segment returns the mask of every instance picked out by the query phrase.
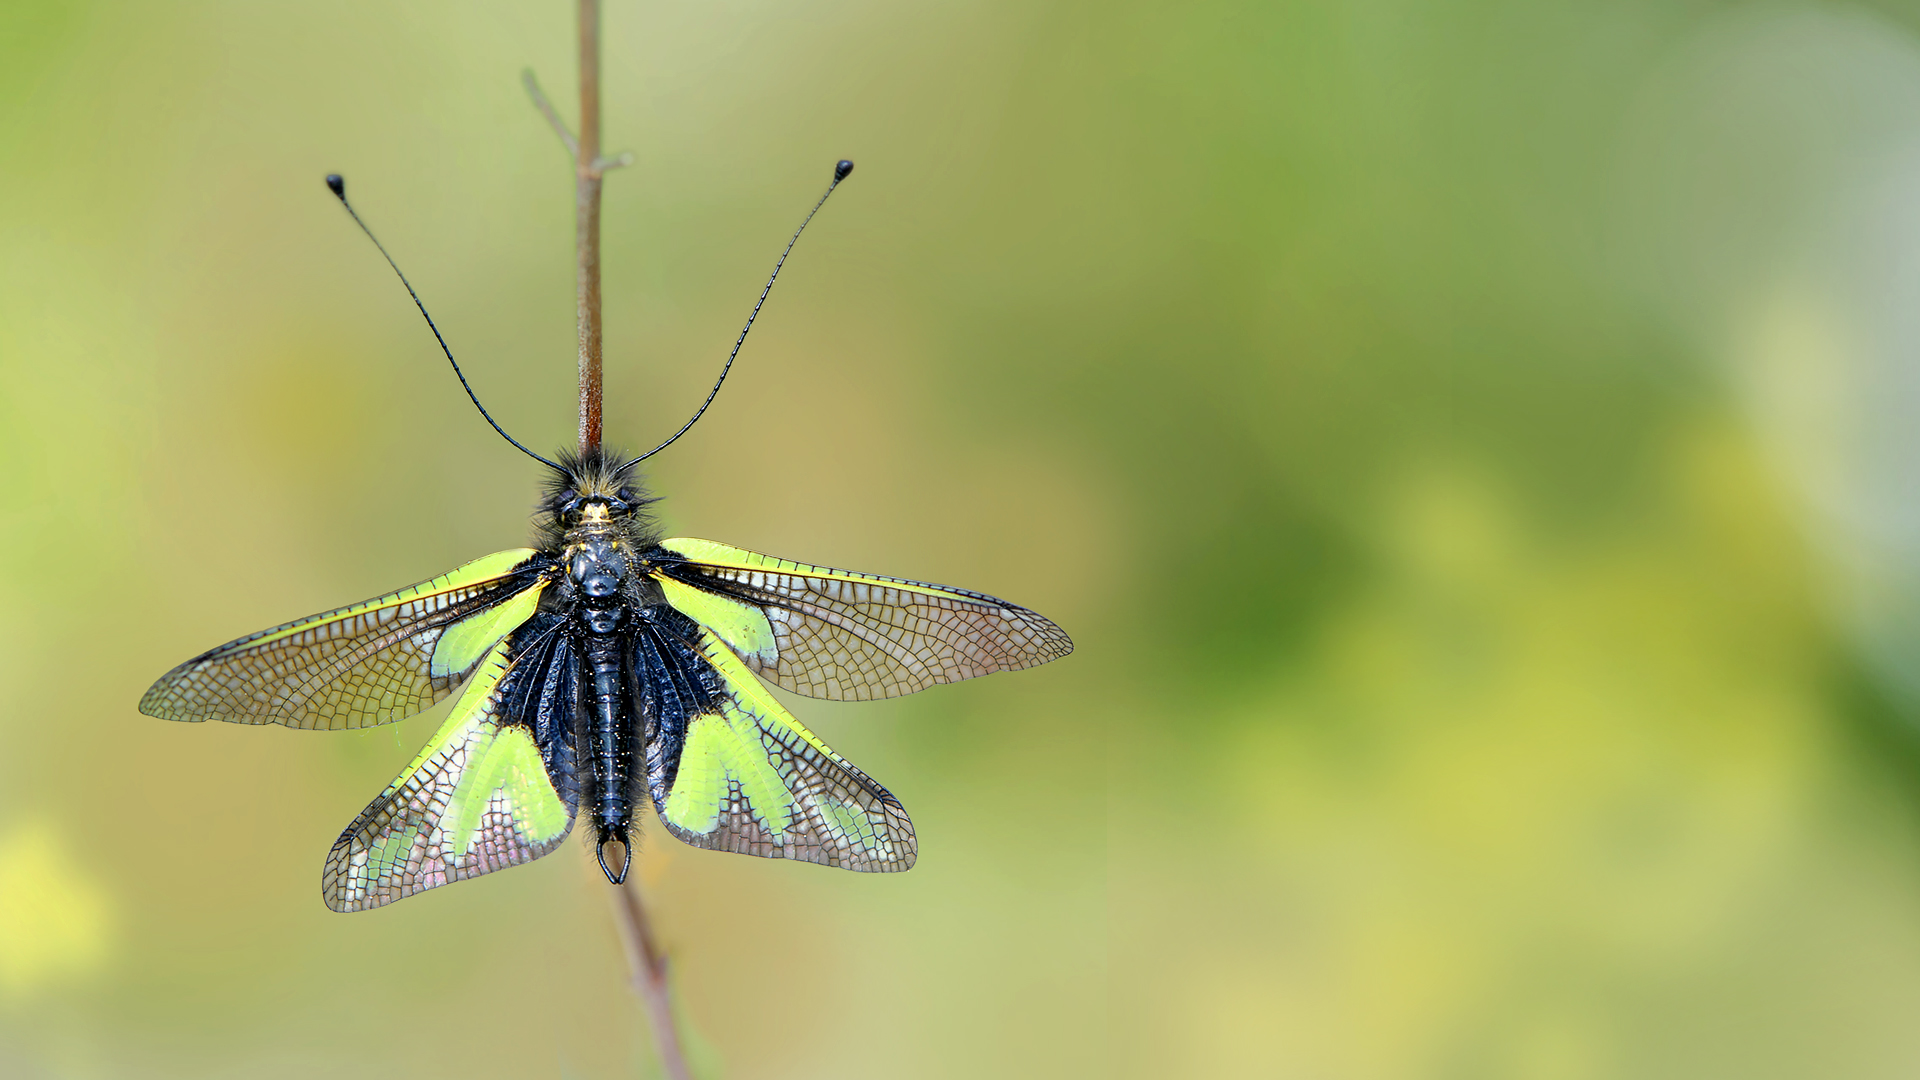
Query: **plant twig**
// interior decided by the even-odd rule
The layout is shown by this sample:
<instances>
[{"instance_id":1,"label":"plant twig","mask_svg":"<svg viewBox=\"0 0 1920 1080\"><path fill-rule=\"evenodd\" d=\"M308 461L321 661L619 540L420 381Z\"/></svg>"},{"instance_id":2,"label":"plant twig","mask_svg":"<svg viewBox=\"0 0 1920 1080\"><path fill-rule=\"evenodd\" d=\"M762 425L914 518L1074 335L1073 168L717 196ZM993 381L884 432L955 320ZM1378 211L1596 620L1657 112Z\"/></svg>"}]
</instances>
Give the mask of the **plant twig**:
<instances>
[{"instance_id":1,"label":"plant twig","mask_svg":"<svg viewBox=\"0 0 1920 1080\"><path fill-rule=\"evenodd\" d=\"M600 155L599 0L578 0L580 127L578 136L568 130L530 70L523 71L523 82L536 107L543 114L573 158L576 178L577 323L579 354L579 449L584 455L600 446L602 435L602 352L599 235L602 178L606 170L632 163L631 153L605 159ZM690 1080L689 1072L680 1039L669 986L666 961L647 916L635 872L613 895L613 905L628 957L633 987L643 1002L653 1031L655 1045L668 1080Z\"/></svg>"},{"instance_id":2,"label":"plant twig","mask_svg":"<svg viewBox=\"0 0 1920 1080\"><path fill-rule=\"evenodd\" d=\"M579 147L576 138L567 127L543 92L532 69L523 69L522 77L523 84L536 107L540 110L557 134L570 157L577 162L579 155Z\"/></svg>"},{"instance_id":3,"label":"plant twig","mask_svg":"<svg viewBox=\"0 0 1920 1080\"><path fill-rule=\"evenodd\" d=\"M671 1080L688 1080L691 1076L680 1040L668 979L667 961L652 930L639 892L638 873L633 873L624 885L617 887L613 902L627 952L633 987L646 1006L655 1036L655 1045L666 1076Z\"/></svg>"},{"instance_id":4,"label":"plant twig","mask_svg":"<svg viewBox=\"0 0 1920 1080\"><path fill-rule=\"evenodd\" d=\"M599 224L601 206L599 48L600 13L598 0L578 0L580 113L575 158L576 183L577 329L579 356L579 450L584 455L599 448L602 436L602 347Z\"/></svg>"},{"instance_id":5,"label":"plant twig","mask_svg":"<svg viewBox=\"0 0 1920 1080\"><path fill-rule=\"evenodd\" d=\"M600 13L598 0L578 0L579 35L580 133L576 136L567 126L544 93L531 69L523 70L523 84L537 109L543 114L573 159L576 179L576 282L579 391L579 450L583 455L596 449L602 441L602 348L599 228L602 181L606 171L633 163L631 152L604 158L600 152L599 38Z\"/></svg>"}]
</instances>

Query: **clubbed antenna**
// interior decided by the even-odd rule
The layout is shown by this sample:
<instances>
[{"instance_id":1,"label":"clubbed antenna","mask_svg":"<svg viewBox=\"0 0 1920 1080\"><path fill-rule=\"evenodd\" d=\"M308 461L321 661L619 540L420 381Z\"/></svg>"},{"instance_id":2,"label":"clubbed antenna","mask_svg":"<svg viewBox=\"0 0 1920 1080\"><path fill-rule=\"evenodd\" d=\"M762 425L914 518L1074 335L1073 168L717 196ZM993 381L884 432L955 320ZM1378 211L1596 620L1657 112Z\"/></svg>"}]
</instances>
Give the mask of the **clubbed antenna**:
<instances>
[{"instance_id":1,"label":"clubbed antenna","mask_svg":"<svg viewBox=\"0 0 1920 1080\"><path fill-rule=\"evenodd\" d=\"M835 189L853 171L854 163L848 159L837 162L830 185L802 222L780 256L769 280L755 304L719 376L706 398L690 419L673 435L652 450L625 463L617 472L623 472L663 450L683 435L697 422L714 400L788 256L805 228Z\"/></svg>"},{"instance_id":2,"label":"clubbed antenna","mask_svg":"<svg viewBox=\"0 0 1920 1080\"><path fill-rule=\"evenodd\" d=\"M450 363L463 388L484 419L508 442L529 456L558 471L560 466L529 449L506 433L481 404L457 363L450 349L415 291L390 255L353 208L346 197L344 178L338 174L329 174L325 179L327 187L336 196L355 222L370 239L398 276L419 310Z\"/></svg>"}]
</instances>

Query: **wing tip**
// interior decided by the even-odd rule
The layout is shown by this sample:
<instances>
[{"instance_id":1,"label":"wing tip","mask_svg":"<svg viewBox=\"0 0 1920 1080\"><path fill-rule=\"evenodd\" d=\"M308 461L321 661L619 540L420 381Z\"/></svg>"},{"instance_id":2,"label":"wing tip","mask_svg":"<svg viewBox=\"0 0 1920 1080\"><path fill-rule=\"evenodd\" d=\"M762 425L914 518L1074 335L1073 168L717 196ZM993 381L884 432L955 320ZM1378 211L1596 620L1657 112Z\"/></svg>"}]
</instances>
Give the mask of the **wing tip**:
<instances>
[{"instance_id":1,"label":"wing tip","mask_svg":"<svg viewBox=\"0 0 1920 1080\"><path fill-rule=\"evenodd\" d=\"M871 872L886 873L902 873L912 869L917 864L917 845L910 845L904 855L881 862L871 868Z\"/></svg>"},{"instance_id":2,"label":"wing tip","mask_svg":"<svg viewBox=\"0 0 1920 1080\"><path fill-rule=\"evenodd\" d=\"M163 686L164 680L145 692L136 707L138 712L149 717L176 722L203 722L207 717L187 714L167 700L169 696Z\"/></svg>"},{"instance_id":3,"label":"wing tip","mask_svg":"<svg viewBox=\"0 0 1920 1080\"><path fill-rule=\"evenodd\" d=\"M345 858L350 847L351 829L337 839L329 851L322 873L322 899L329 910L338 913L348 913L365 909L349 897L345 879Z\"/></svg>"}]
</instances>

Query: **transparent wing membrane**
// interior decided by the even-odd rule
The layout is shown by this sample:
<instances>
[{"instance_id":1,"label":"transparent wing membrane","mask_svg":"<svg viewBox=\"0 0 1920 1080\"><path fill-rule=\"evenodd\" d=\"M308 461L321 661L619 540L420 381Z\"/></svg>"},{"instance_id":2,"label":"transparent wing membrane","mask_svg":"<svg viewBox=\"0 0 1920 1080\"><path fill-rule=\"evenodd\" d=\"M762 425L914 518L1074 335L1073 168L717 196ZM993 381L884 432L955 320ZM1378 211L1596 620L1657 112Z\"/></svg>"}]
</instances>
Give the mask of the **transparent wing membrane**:
<instances>
[{"instance_id":1,"label":"transparent wing membrane","mask_svg":"<svg viewBox=\"0 0 1920 1080\"><path fill-rule=\"evenodd\" d=\"M781 687L806 696L834 700L865 700L897 696L990 673L1026 668L1068 655L1073 643L1057 625L1034 612L987 595L949 587L795 563L703 540L669 539L660 546L671 556L653 569L674 606L715 631L756 672ZM761 621L730 603L728 597L758 608Z\"/></svg>"},{"instance_id":2,"label":"transparent wing membrane","mask_svg":"<svg viewBox=\"0 0 1920 1080\"><path fill-rule=\"evenodd\" d=\"M279 723L304 730L358 728L403 719L446 697L500 638L533 613L544 580L535 550L517 549L478 559L449 573L381 597L267 630L219 647L182 664L158 680L142 698L139 711L160 718L184 721L218 720L249 724Z\"/></svg>"}]
</instances>

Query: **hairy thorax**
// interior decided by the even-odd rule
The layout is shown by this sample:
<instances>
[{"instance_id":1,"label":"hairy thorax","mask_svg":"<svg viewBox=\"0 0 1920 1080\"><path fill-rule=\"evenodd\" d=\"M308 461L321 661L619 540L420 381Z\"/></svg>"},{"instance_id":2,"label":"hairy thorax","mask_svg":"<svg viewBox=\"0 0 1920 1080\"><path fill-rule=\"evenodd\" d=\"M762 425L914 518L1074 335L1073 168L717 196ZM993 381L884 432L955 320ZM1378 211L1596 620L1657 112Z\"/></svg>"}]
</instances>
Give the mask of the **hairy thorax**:
<instances>
[{"instance_id":1,"label":"hairy thorax","mask_svg":"<svg viewBox=\"0 0 1920 1080\"><path fill-rule=\"evenodd\" d=\"M659 590L644 574L646 552L658 543L658 535L645 509L652 501L638 481L620 470L618 453L595 453L578 457L563 457L536 518L536 545L555 558L558 573L550 607L571 612L591 634L607 634L624 629L632 611L662 602Z\"/></svg>"},{"instance_id":2,"label":"hairy thorax","mask_svg":"<svg viewBox=\"0 0 1920 1080\"><path fill-rule=\"evenodd\" d=\"M643 574L645 560L622 524L610 520L604 506L589 505L583 520L566 531L558 562L566 577L560 582L559 599L576 613L591 633L610 633L624 628L628 610L660 603L659 588Z\"/></svg>"}]
</instances>

